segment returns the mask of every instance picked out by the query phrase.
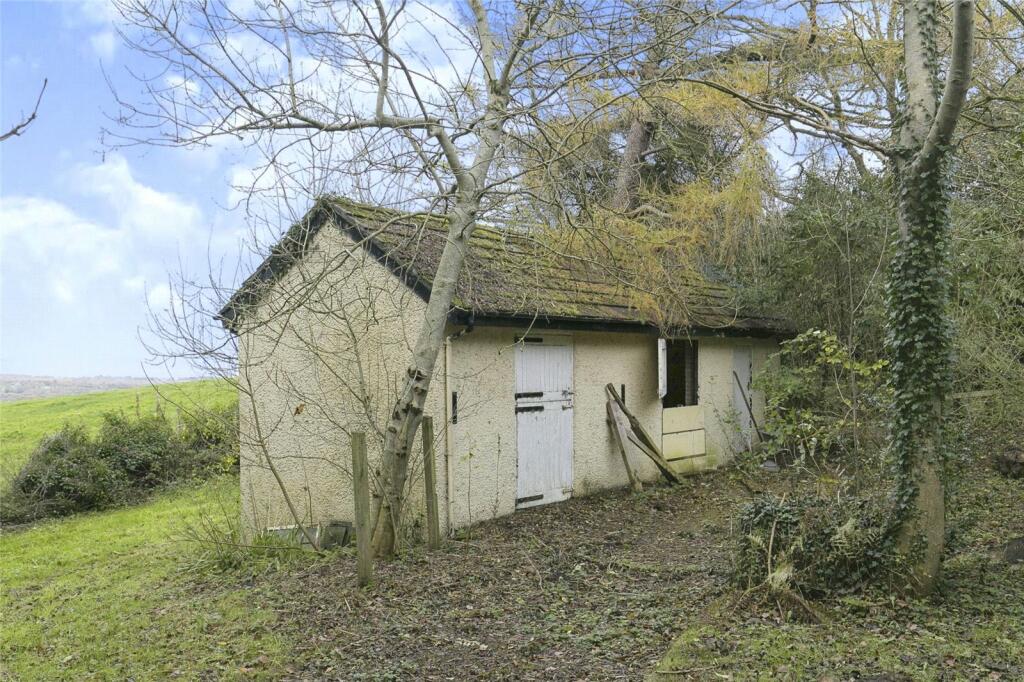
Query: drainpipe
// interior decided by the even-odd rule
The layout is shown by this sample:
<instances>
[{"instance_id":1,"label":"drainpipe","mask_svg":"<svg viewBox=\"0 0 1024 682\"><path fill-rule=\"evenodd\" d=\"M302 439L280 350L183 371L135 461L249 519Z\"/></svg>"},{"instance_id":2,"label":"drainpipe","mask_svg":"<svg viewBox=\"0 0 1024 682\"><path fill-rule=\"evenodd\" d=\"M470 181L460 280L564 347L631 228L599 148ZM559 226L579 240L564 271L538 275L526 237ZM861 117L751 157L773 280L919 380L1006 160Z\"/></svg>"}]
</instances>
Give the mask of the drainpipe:
<instances>
[{"instance_id":1,"label":"drainpipe","mask_svg":"<svg viewBox=\"0 0 1024 682\"><path fill-rule=\"evenodd\" d=\"M471 311L466 326L454 334L445 337L444 346L444 394L443 401L445 421L445 439L446 503L445 507L446 515L446 531L450 534L452 530L452 509L453 499L451 483L454 474L452 457L454 441L451 420L452 419L450 397L451 393L450 376L452 369L452 342L457 339L474 331L475 317Z\"/></svg>"}]
</instances>

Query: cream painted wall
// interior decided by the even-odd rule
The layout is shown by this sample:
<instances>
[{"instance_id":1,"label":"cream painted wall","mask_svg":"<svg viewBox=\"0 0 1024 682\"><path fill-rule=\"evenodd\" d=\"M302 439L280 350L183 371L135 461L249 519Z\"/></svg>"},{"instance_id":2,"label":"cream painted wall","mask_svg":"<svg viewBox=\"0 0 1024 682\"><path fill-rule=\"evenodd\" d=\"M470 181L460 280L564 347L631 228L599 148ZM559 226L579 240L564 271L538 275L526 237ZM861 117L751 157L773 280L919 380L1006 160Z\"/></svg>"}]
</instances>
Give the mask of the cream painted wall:
<instances>
[{"instance_id":1,"label":"cream painted wall","mask_svg":"<svg viewBox=\"0 0 1024 682\"><path fill-rule=\"evenodd\" d=\"M454 528L514 512L517 483L514 342L526 330L500 327L480 327L450 343L447 403L450 407L451 391L458 392L458 423L449 427L448 466L452 489L449 510L450 525ZM660 402L657 396L656 344L653 336L637 334L545 331L531 330L531 336L570 336L574 350L574 412L573 495L628 485L628 478L606 417L605 384L626 385L627 406L653 434L660 428ZM658 469L644 456L631 448L630 459L646 481L658 478Z\"/></svg>"},{"instance_id":2,"label":"cream painted wall","mask_svg":"<svg viewBox=\"0 0 1024 682\"><path fill-rule=\"evenodd\" d=\"M293 524L280 488L267 462L268 454L304 521L352 520L349 434L357 429L367 433L372 470L379 461L384 425L426 308L422 300L384 267L333 228L322 229L311 252L264 298L252 320L269 320L267 326L254 326L240 335L242 519L247 530ZM514 386L514 339L525 330L500 327L479 327L468 333L452 328L435 373L425 412L434 417L437 435L437 487L443 532L515 511L517 461ZM574 348L573 495L581 495L629 484L617 443L606 421L604 385L626 386L626 404L656 439L661 433L661 405L658 396L656 341L654 335L604 332L557 332L533 330L532 335L569 335ZM772 340L700 338L699 392L707 433L708 458L694 462L701 469L726 462L738 446L732 401L733 350L740 345L750 345L755 374L777 346ZM411 457L406 518L412 521L412 533L420 532L424 513L420 442ZM661 474L645 456L631 446L628 454L643 480L656 480ZM449 424L452 392L458 392L458 424ZM762 419L764 398L754 394L755 412Z\"/></svg>"},{"instance_id":3,"label":"cream painted wall","mask_svg":"<svg viewBox=\"0 0 1024 682\"><path fill-rule=\"evenodd\" d=\"M715 467L728 462L733 455L746 448L737 424L738 410L743 409L742 405L733 405L733 388L735 381L732 373L734 366L734 352L740 348L747 347L751 349L752 375L756 375L763 367L769 355L778 349L777 341L765 339L700 337L698 341L698 380L699 402L704 410L707 450L706 467ZM758 390L749 393L755 417L759 424L763 422L764 410L764 396Z\"/></svg>"},{"instance_id":4,"label":"cream painted wall","mask_svg":"<svg viewBox=\"0 0 1024 682\"><path fill-rule=\"evenodd\" d=\"M319 232L311 251L265 297L239 338L240 392L241 488L243 522L246 529L293 525L282 491L266 460L268 454L304 522L353 519L350 432L366 432L372 477L378 465L383 442L382 429L403 375L426 306L421 299L367 253L329 225ZM416 531L424 513L421 451L419 441L411 457L407 516ZM441 416L436 427L441 443L444 438L444 357L440 357L425 413ZM444 466L438 466L438 490L440 502L445 505L447 486ZM269 320L267 326L255 326L251 320Z\"/></svg>"}]
</instances>

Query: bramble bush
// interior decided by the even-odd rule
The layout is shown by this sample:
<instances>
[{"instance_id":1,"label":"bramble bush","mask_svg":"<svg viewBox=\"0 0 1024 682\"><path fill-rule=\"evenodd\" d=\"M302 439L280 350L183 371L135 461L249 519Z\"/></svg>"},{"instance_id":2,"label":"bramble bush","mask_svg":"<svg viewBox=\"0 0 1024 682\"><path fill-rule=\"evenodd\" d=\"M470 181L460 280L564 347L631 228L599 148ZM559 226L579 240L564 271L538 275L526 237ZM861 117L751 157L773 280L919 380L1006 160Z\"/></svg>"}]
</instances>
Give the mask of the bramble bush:
<instances>
[{"instance_id":1,"label":"bramble bush","mask_svg":"<svg viewBox=\"0 0 1024 682\"><path fill-rule=\"evenodd\" d=\"M128 415L116 412L105 414L97 434L91 436L82 425L65 424L58 432L44 438L0 497L0 521L17 523L93 510L99 510L138 502L156 489L180 482L199 478L238 466L237 408L231 407L201 414L182 415L173 421L160 410L153 414Z\"/></svg>"},{"instance_id":2,"label":"bramble bush","mask_svg":"<svg viewBox=\"0 0 1024 682\"><path fill-rule=\"evenodd\" d=\"M749 590L763 586L775 596L791 590L805 598L859 591L871 587L889 587L906 581L905 563L895 550L890 526L891 508L885 495L863 493L836 495L828 498L807 494L790 498L765 495L744 506L737 519L738 540L733 560L733 577L738 586Z\"/></svg>"},{"instance_id":3,"label":"bramble bush","mask_svg":"<svg viewBox=\"0 0 1024 682\"><path fill-rule=\"evenodd\" d=\"M858 591L873 586L902 584L908 579L905 560L894 548L891 504L884 481L886 473L886 422L890 391L886 383L884 360L860 360L831 332L812 329L782 344L782 349L755 381L766 397L765 431L767 452L777 459L813 471L818 482L829 482L791 496L763 496L744 506L737 517L733 571L734 582L745 590L744 595L759 595L781 603L787 600L798 612L812 609L803 599Z\"/></svg>"}]
</instances>

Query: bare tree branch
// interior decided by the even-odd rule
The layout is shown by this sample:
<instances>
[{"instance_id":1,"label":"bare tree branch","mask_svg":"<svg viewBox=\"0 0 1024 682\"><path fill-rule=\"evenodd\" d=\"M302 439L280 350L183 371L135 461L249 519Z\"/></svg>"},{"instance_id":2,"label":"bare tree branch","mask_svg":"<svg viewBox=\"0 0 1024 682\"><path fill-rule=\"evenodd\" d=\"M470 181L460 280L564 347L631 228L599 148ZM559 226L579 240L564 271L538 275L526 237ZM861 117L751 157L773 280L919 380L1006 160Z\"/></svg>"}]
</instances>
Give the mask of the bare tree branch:
<instances>
[{"instance_id":1,"label":"bare tree branch","mask_svg":"<svg viewBox=\"0 0 1024 682\"><path fill-rule=\"evenodd\" d=\"M22 119L22 121L16 124L6 132L0 135L0 143L12 137L18 136L22 135L31 123L36 119L39 107L49 79L44 78L44 80L33 109L30 115Z\"/></svg>"}]
</instances>

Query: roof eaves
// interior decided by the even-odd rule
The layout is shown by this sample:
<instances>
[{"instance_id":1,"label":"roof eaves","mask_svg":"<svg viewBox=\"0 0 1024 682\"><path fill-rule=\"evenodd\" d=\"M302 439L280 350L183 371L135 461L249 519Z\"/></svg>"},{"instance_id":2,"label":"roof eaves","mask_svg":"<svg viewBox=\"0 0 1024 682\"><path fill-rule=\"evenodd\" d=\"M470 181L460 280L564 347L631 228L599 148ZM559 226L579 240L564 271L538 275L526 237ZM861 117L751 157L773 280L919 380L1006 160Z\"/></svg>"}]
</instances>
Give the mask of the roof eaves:
<instances>
[{"instance_id":1,"label":"roof eaves","mask_svg":"<svg viewBox=\"0 0 1024 682\"><path fill-rule=\"evenodd\" d=\"M694 325L690 326L678 326L665 330L655 323L631 319L621 319L575 316L560 316L537 314L486 312L478 312L462 309L453 309L449 314L448 323L461 326L489 326L527 328L542 330L629 332L650 334L670 338L786 338L795 334L777 320L764 318L748 318L735 325L719 326Z\"/></svg>"},{"instance_id":2,"label":"roof eaves","mask_svg":"<svg viewBox=\"0 0 1024 682\"><path fill-rule=\"evenodd\" d=\"M430 281L424 277L410 264L404 264L390 254L388 250L351 216L338 206L332 206L331 211L338 219L336 223L355 243L363 247L372 256L418 295L425 302L429 300L431 290Z\"/></svg>"},{"instance_id":3,"label":"roof eaves","mask_svg":"<svg viewBox=\"0 0 1024 682\"><path fill-rule=\"evenodd\" d=\"M256 305L269 285L278 280L301 258L312 243L313 239L322 228L330 214L323 201L318 201L304 217L292 225L257 268L241 285L216 315L224 327L234 333L238 322L245 310Z\"/></svg>"},{"instance_id":4,"label":"roof eaves","mask_svg":"<svg viewBox=\"0 0 1024 682\"><path fill-rule=\"evenodd\" d=\"M242 284L216 316L227 330L235 332L241 316L259 302L268 287L286 274L304 255L323 226L332 220L338 229L347 234L354 242L362 247L425 301L429 300L431 283L410 264L403 264L389 254L387 250L362 223L368 216L356 217L349 212L350 202L339 201L336 197L321 197L301 220L292 225L254 272ZM383 208L380 214L387 215ZM397 214L386 219L393 219Z\"/></svg>"}]
</instances>

